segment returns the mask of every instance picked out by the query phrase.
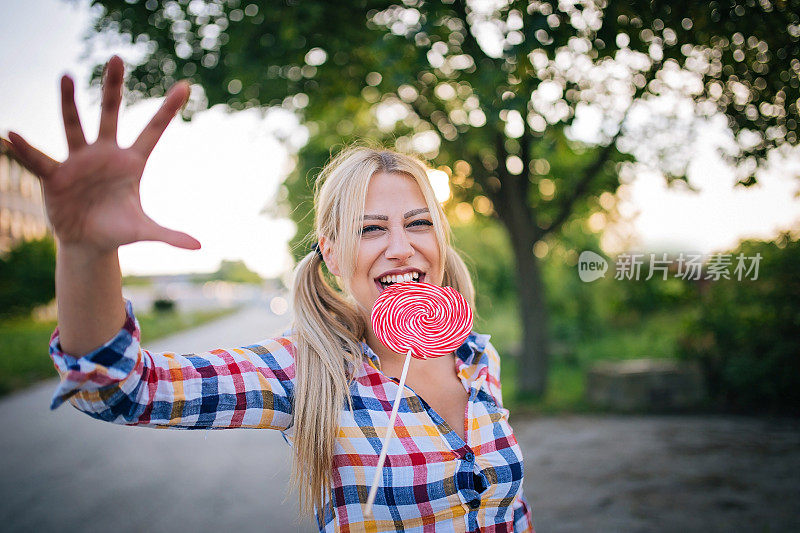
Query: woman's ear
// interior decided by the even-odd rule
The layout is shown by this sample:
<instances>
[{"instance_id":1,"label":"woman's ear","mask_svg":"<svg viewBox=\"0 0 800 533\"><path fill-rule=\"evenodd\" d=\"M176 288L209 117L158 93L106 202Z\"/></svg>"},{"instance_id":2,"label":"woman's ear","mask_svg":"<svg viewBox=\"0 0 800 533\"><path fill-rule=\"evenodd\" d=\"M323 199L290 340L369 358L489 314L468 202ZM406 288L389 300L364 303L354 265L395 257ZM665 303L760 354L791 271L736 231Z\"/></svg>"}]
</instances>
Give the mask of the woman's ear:
<instances>
[{"instance_id":1,"label":"woman's ear","mask_svg":"<svg viewBox=\"0 0 800 533\"><path fill-rule=\"evenodd\" d=\"M323 236L319 238L319 247L322 253L324 261L328 270L335 276L340 277L339 266L334 253L333 248L330 242L326 237Z\"/></svg>"}]
</instances>

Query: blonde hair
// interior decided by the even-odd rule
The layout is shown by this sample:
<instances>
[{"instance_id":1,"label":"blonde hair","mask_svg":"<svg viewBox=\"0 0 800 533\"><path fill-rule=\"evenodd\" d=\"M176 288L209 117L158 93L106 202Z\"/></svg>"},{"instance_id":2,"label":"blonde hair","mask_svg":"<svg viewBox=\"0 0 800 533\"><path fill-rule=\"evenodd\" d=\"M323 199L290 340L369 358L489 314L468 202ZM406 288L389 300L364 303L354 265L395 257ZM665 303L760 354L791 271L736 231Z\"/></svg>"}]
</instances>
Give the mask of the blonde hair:
<instances>
[{"instance_id":1,"label":"blonde hair","mask_svg":"<svg viewBox=\"0 0 800 533\"><path fill-rule=\"evenodd\" d=\"M343 150L326 165L316 182L314 199L315 215L314 241L323 236L332 244L340 268L339 291L330 285L323 274L321 256L315 251L309 252L296 267L293 287L296 382L293 399L294 436L291 484L299 493L301 512L310 514L315 507L324 516L323 506L331 492L334 448L340 414L346 403L352 411L350 392L354 370L362 364L362 343L368 326L358 305L350 294L349 283L355 269L368 185L372 176L379 172L397 173L412 177L420 187L431 215L440 252L443 284L459 290L474 310L474 290L466 264L450 245L450 228L441 206L435 196L423 163L411 156L388 150L355 146Z\"/></svg>"}]
</instances>

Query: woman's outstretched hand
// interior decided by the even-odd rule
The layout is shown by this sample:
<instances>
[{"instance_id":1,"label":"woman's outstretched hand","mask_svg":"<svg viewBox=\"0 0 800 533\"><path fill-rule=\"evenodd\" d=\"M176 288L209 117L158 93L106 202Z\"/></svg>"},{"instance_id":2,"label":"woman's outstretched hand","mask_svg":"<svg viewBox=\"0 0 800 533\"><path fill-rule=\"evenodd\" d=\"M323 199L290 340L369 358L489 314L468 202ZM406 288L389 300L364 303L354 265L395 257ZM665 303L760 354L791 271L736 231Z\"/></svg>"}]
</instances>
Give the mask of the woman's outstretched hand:
<instances>
[{"instance_id":1,"label":"woman's outstretched hand","mask_svg":"<svg viewBox=\"0 0 800 533\"><path fill-rule=\"evenodd\" d=\"M42 181L47 214L60 245L98 252L106 252L125 244L140 241L161 241L180 248L199 249L201 244L189 235L160 226L145 214L141 206L139 188L146 161L167 126L189 96L189 83L179 82L172 86L160 108L130 147L122 149L117 143L117 123L122 95L124 67L121 59L115 56L107 63L102 92L101 116L97 140L91 144L87 143L75 103L73 81L65 75L61 81L62 113L69 154L64 162L59 163L33 147L16 133L9 133L10 141L2 142L13 150L24 165Z\"/></svg>"}]
</instances>

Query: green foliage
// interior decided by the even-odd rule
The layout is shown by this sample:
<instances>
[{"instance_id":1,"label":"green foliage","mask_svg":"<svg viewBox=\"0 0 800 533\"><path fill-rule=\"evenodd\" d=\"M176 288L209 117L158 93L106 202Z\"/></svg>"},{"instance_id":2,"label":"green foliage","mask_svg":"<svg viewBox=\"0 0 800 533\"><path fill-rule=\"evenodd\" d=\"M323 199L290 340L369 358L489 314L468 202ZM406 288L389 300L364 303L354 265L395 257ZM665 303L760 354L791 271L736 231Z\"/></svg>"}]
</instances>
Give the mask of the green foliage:
<instances>
[{"instance_id":1,"label":"green foliage","mask_svg":"<svg viewBox=\"0 0 800 533\"><path fill-rule=\"evenodd\" d=\"M176 311L175 301L171 299L167 298L159 298L153 301L153 312L161 314L166 313L172 313Z\"/></svg>"},{"instance_id":2,"label":"green foliage","mask_svg":"<svg viewBox=\"0 0 800 533\"><path fill-rule=\"evenodd\" d=\"M558 239L552 237L546 241L548 251L542 262L543 281L548 288L546 298L550 321L549 326L552 339L553 356L557 358L568 351L568 346L572 346L587 338L593 338L603 326L608 314L609 298L613 298L613 293L603 280L589 284L582 282L577 274L577 259L582 250L591 250L602 255L599 244L599 236L584 230L581 219L575 219L564 227Z\"/></svg>"},{"instance_id":3,"label":"green foliage","mask_svg":"<svg viewBox=\"0 0 800 533\"><path fill-rule=\"evenodd\" d=\"M212 281L224 281L242 283L251 283L258 284L263 281L260 275L249 269L243 261L239 260L222 260L219 267L216 272L208 275L201 275L196 278L199 282Z\"/></svg>"},{"instance_id":4,"label":"green foliage","mask_svg":"<svg viewBox=\"0 0 800 533\"><path fill-rule=\"evenodd\" d=\"M55 297L55 245L51 236L36 240L22 241L13 247L4 257L0 257L0 317L21 316L29 313L35 307L49 302Z\"/></svg>"},{"instance_id":5,"label":"green foliage","mask_svg":"<svg viewBox=\"0 0 800 533\"><path fill-rule=\"evenodd\" d=\"M554 348L548 378L549 385L544 397L532 398L520 393L515 385L519 358L513 356L520 337L520 325L516 311L512 308L499 309L482 321L476 321L476 330L493 334L492 342L497 348L502 360L501 366L504 401L515 412L550 413L593 411L593 407L585 401L586 383L586 374L595 362L603 360L621 360L645 357L664 358L678 357L687 322L697 313L691 306L678 306L659 310L638 317L635 321L619 320L614 316L603 315L595 318L600 324L594 333L587 332L581 323L573 323L551 310L554 326L551 330L554 341ZM606 290L592 289L592 299L597 298ZM549 293L558 293L561 287L553 286ZM565 329L570 336L560 336ZM575 336L574 331L582 332Z\"/></svg>"},{"instance_id":6,"label":"green foliage","mask_svg":"<svg viewBox=\"0 0 800 533\"><path fill-rule=\"evenodd\" d=\"M800 53L800 1L760 2L733 0L722 2L676 2L669 0L634 0L626 2L609 2L608 14L624 19L628 28L625 32L634 50L654 43L661 51L663 64L681 64L686 70L701 75L702 84L694 97L698 102L709 102L728 118L729 126L739 141L743 152L738 156L749 163L740 183L750 186L756 182L756 162L763 162L771 148L785 144L796 145L800 137L799 105L800 79L794 62ZM654 28L653 33L637 28ZM603 38L617 38L608 32Z\"/></svg>"},{"instance_id":7,"label":"green foliage","mask_svg":"<svg viewBox=\"0 0 800 533\"><path fill-rule=\"evenodd\" d=\"M57 376L52 361L47 355L48 343L51 335L56 326L55 322L39 322L26 318L16 318L0 320L0 380L0 396L4 395L34 383L39 380Z\"/></svg>"},{"instance_id":8,"label":"green foliage","mask_svg":"<svg viewBox=\"0 0 800 533\"><path fill-rule=\"evenodd\" d=\"M126 275L122 277L123 286L130 287L136 286L137 287L148 287L153 285L152 277L141 275Z\"/></svg>"},{"instance_id":9,"label":"green foliage","mask_svg":"<svg viewBox=\"0 0 800 533\"><path fill-rule=\"evenodd\" d=\"M604 278L588 283L582 282L577 273L577 257L582 250L590 250L602 255L597 234L585 233L578 222L567 226L559 239L550 239L547 253L541 262L543 278L548 289L547 299L550 333L553 340L554 357L583 362L605 357L614 359L646 356L672 357L676 355L675 340L682 327L682 318L686 310L697 304L698 292L693 283L670 277L665 280L659 278L619 281L614 279L613 266ZM478 316L477 325L497 328L497 332L487 329L506 349L518 352L519 332L516 281L513 275L514 257L506 234L497 221L478 216L471 224L454 224L454 243L467 262L476 284ZM664 335L659 335L655 328L664 328Z\"/></svg>"},{"instance_id":10,"label":"green foliage","mask_svg":"<svg viewBox=\"0 0 800 533\"><path fill-rule=\"evenodd\" d=\"M797 274L800 261L800 240L785 233L775 242L746 241L731 252L735 257L741 253L746 257L761 256L757 280L722 279L711 284L703 298L703 304L683 340L683 356L700 362L705 370L711 394L722 408L738 411L800 414L800 345L797 340L800 329L800 278Z\"/></svg>"},{"instance_id":11,"label":"green foliage","mask_svg":"<svg viewBox=\"0 0 800 533\"><path fill-rule=\"evenodd\" d=\"M457 224L453 226L454 245L461 254L470 269L476 290L476 304L479 315L495 313L497 309L510 305L516 309L516 296L514 272L514 260L507 234L496 221L482 217L467 225Z\"/></svg>"},{"instance_id":12,"label":"green foliage","mask_svg":"<svg viewBox=\"0 0 800 533\"><path fill-rule=\"evenodd\" d=\"M683 308L697 305L700 297L700 282L675 276L675 271L669 270L666 275L657 268L661 266L657 262L650 278L652 259L659 261L663 260L663 253L643 253L638 279L614 280L614 258L608 258L610 266L605 279L598 283L607 289L607 314L613 315L618 322L635 323L652 313L674 308ZM672 261L672 266L678 263L676 258L667 254L667 259Z\"/></svg>"},{"instance_id":13,"label":"green foliage","mask_svg":"<svg viewBox=\"0 0 800 533\"><path fill-rule=\"evenodd\" d=\"M619 314L628 316L637 317L654 309L660 309L697 301L699 288L693 283L671 275L665 279L657 276L647 280L643 273L642 280L619 283L620 291L614 304ZM644 264L642 272L647 272L647 263Z\"/></svg>"},{"instance_id":14,"label":"green foliage","mask_svg":"<svg viewBox=\"0 0 800 533\"><path fill-rule=\"evenodd\" d=\"M216 279L233 282L246 283L260 283L263 281L260 275L250 270L243 261L222 260L214 279Z\"/></svg>"},{"instance_id":15,"label":"green foliage","mask_svg":"<svg viewBox=\"0 0 800 533\"><path fill-rule=\"evenodd\" d=\"M570 125L580 104L592 104L603 112L602 146L608 143L621 116L608 97L619 100L679 93L702 104L701 114L715 109L727 117L734 134L755 132L756 140L740 137L739 156L763 159L770 147L797 143L800 84L793 62L800 53L797 30L800 1L758 2L735 0L723 3L652 1L584 3L509 1L488 6L479 2L438 2L362 0L343 6L321 0L298 2L156 2L140 0L96 0L95 34L116 34L144 49L143 60L132 72L128 84L137 97L162 95L175 80L186 77L203 83L205 99L191 103L188 113L222 102L233 109L281 105L301 111L311 123L338 113L345 117L326 125L341 138L365 133L351 117L385 103L406 105L412 118L382 129L397 138L425 131L435 132L449 161L468 156L476 168L504 166L500 153L528 155L526 143L553 125ZM521 136L504 134L508 111L520 112L525 133ZM696 83L678 87L666 78L677 68L692 73ZM494 39L476 37L478 23L498 28ZM642 128L636 140L652 139L653 128ZM613 77L602 71L595 66L615 67ZM469 113L477 109L484 113L485 123ZM548 84L549 98L535 91ZM666 168L667 174L680 175L680 169Z\"/></svg>"}]
</instances>

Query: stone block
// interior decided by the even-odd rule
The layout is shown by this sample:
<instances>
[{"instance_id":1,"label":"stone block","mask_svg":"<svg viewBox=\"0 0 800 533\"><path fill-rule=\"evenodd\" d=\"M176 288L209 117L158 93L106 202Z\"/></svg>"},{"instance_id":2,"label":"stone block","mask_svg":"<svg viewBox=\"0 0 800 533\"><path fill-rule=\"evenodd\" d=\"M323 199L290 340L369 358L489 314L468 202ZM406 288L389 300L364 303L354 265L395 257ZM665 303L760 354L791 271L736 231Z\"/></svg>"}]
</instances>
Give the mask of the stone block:
<instances>
[{"instance_id":1,"label":"stone block","mask_svg":"<svg viewBox=\"0 0 800 533\"><path fill-rule=\"evenodd\" d=\"M621 361L601 361L594 364L588 372L586 394L590 404L619 411L638 412L658 412L681 411L697 406L705 397L705 386L701 369L696 363L665 359L636 359Z\"/></svg>"}]
</instances>

